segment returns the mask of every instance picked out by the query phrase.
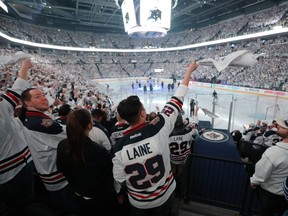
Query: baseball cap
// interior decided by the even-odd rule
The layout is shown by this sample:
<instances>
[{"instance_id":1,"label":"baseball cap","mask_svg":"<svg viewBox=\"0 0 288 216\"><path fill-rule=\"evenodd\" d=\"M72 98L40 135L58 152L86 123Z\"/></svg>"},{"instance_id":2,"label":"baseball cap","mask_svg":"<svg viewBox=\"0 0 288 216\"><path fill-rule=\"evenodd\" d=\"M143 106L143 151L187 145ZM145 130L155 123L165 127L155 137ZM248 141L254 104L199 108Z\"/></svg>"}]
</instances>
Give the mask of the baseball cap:
<instances>
[{"instance_id":1,"label":"baseball cap","mask_svg":"<svg viewBox=\"0 0 288 216\"><path fill-rule=\"evenodd\" d=\"M285 118L280 118L276 119L277 124L284 128L288 130L288 118L284 119Z\"/></svg>"}]
</instances>

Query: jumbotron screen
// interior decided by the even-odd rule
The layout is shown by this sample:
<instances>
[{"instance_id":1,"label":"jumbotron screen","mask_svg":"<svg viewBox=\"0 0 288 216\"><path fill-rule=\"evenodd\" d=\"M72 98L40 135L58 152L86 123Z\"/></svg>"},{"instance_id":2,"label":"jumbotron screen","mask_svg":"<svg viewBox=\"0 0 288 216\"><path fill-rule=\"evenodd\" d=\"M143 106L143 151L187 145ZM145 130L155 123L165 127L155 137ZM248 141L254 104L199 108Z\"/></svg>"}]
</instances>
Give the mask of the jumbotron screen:
<instances>
[{"instance_id":1,"label":"jumbotron screen","mask_svg":"<svg viewBox=\"0 0 288 216\"><path fill-rule=\"evenodd\" d=\"M130 36L139 37L161 37L165 36L167 32L170 28L171 22L171 0L124 0L121 6L122 10L122 14L124 25L125 30Z\"/></svg>"},{"instance_id":2,"label":"jumbotron screen","mask_svg":"<svg viewBox=\"0 0 288 216\"><path fill-rule=\"evenodd\" d=\"M170 29L171 17L171 0L141 0L140 3L140 25L143 26L151 26L160 27L164 28L168 30Z\"/></svg>"}]
</instances>

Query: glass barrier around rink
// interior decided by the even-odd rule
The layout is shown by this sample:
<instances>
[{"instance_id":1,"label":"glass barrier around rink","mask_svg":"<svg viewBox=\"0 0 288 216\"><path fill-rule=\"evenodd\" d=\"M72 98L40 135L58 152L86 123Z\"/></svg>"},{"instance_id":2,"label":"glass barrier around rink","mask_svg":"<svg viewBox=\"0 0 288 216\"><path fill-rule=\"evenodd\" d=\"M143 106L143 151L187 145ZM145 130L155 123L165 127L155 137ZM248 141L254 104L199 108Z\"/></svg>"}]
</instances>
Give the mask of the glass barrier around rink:
<instances>
[{"instance_id":1,"label":"glass barrier around rink","mask_svg":"<svg viewBox=\"0 0 288 216\"><path fill-rule=\"evenodd\" d=\"M214 88L193 87L189 87L189 91L184 101L183 108L184 113L183 118L190 118L190 99L194 98L197 102L199 108L198 113L198 120L210 121L212 126L216 129L228 129L229 131L238 130L242 132L244 130L243 126L247 126L251 123L255 124L258 120L265 121L269 124L271 124L272 120L279 116L288 115L287 107L288 105L288 99L277 96L267 96L234 92L220 90L216 90L218 94L218 98L214 101L212 94ZM161 110L165 104L174 94L178 84L176 82L174 90L168 90L168 82L165 82L164 87L161 86L161 81L153 83L153 90L150 90L148 82L142 80L140 85L131 79L127 80L123 79L119 79L116 83L109 83L109 89L108 94L114 103L117 103L131 95L137 95L145 106L147 114L148 113L155 111L157 106ZM148 88L145 92L144 85ZM134 84L134 90L132 87L132 81Z\"/></svg>"},{"instance_id":2,"label":"glass barrier around rink","mask_svg":"<svg viewBox=\"0 0 288 216\"><path fill-rule=\"evenodd\" d=\"M282 98L278 96L273 96L251 95L244 94L240 95L236 95L235 100L233 111L233 119L232 130L238 130L243 131L243 125L247 126L250 122L256 124L257 120L264 121L269 125L271 125L273 120L279 117L287 115L287 112L285 108L288 104L288 99ZM242 124L242 129L241 127Z\"/></svg>"},{"instance_id":3,"label":"glass barrier around rink","mask_svg":"<svg viewBox=\"0 0 288 216\"><path fill-rule=\"evenodd\" d=\"M287 117L287 112L285 108L288 104L288 99L282 98L278 96L265 96L255 95L240 93L231 93L222 91L218 91L218 99L214 100L211 94L195 94L194 98L196 98L199 107L198 116L198 120L210 121L213 128L218 129L228 129L229 131L238 130L242 132L244 130L244 126L247 127L251 123L256 124L257 120L265 121L269 126L273 120L280 116L286 115Z\"/></svg>"}]
</instances>

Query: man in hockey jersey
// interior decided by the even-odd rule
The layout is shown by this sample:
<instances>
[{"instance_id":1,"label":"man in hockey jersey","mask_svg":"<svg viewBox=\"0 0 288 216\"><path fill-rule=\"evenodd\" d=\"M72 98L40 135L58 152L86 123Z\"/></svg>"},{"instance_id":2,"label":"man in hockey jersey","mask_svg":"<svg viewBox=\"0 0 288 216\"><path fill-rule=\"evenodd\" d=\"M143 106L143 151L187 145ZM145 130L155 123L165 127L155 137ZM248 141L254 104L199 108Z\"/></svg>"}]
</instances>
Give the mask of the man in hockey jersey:
<instances>
[{"instance_id":1,"label":"man in hockey jersey","mask_svg":"<svg viewBox=\"0 0 288 216\"><path fill-rule=\"evenodd\" d=\"M97 121L99 117L99 112L101 116L103 112L104 113L105 112L98 109L93 109L91 112L93 124L93 128L92 129L89 133L89 137L95 142L96 142L101 145L109 151L111 150L111 144L110 135L108 131L101 123Z\"/></svg>"},{"instance_id":2,"label":"man in hockey jersey","mask_svg":"<svg viewBox=\"0 0 288 216\"><path fill-rule=\"evenodd\" d=\"M128 122L130 126L124 133L124 137L116 143L115 154L113 160L113 175L115 180L123 186L127 186L129 201L132 206L131 211L132 215L161 215L165 216L169 215L170 210L173 204L174 192L176 185L170 163L169 136L173 129L178 115L182 107L184 98L188 91L188 86L191 74L197 68L198 64L195 62L189 64L181 84L178 88L174 95L166 104L162 111L158 114L156 118L149 123L146 122L146 111L139 99L138 96L130 96L119 103L117 110L120 116Z\"/></svg>"},{"instance_id":3,"label":"man in hockey jersey","mask_svg":"<svg viewBox=\"0 0 288 216\"><path fill-rule=\"evenodd\" d=\"M265 130L263 134L259 136L257 136L253 142L254 143L255 143L267 146L267 147L271 147L271 146L276 144L278 142L282 140L282 137L278 135L278 130L276 126L273 123L267 127L263 126L260 128L260 132L262 129ZM263 122L262 123L263 125Z\"/></svg>"},{"instance_id":4,"label":"man in hockey jersey","mask_svg":"<svg viewBox=\"0 0 288 216\"><path fill-rule=\"evenodd\" d=\"M20 95L22 91L29 87L27 72L33 67L31 61L29 58L22 61L22 66L17 79L11 88L0 99L0 174L0 200L1 206L0 215L23 215L23 211L26 205L33 199L34 191L34 185L33 168L34 168L31 155L25 138L22 133L23 125L18 119L14 118L14 109L20 102Z\"/></svg>"},{"instance_id":5,"label":"man in hockey jersey","mask_svg":"<svg viewBox=\"0 0 288 216\"><path fill-rule=\"evenodd\" d=\"M111 139L112 150L114 151L115 145L117 141L118 141L124 136L123 133L129 126L129 124L123 119L120 116L117 111L116 115L117 121L114 127L112 127L110 139Z\"/></svg>"},{"instance_id":6,"label":"man in hockey jersey","mask_svg":"<svg viewBox=\"0 0 288 216\"><path fill-rule=\"evenodd\" d=\"M96 142L104 147L108 150L111 150L111 144L108 132L101 124L96 121L93 120L93 127L91 131L89 133L89 137L95 142ZM69 114L73 112L69 104L63 104L58 110L58 112L59 116L54 120L57 122L62 125L66 125L66 122ZM93 110L92 109L91 114L93 117Z\"/></svg>"},{"instance_id":7,"label":"man in hockey jersey","mask_svg":"<svg viewBox=\"0 0 288 216\"><path fill-rule=\"evenodd\" d=\"M244 128L243 133L243 139L246 141L250 141L252 134L255 134L256 133L254 129L254 125L255 127L254 123L250 123L247 128L244 124L243 126L243 130Z\"/></svg>"},{"instance_id":8,"label":"man in hockey jersey","mask_svg":"<svg viewBox=\"0 0 288 216\"><path fill-rule=\"evenodd\" d=\"M66 138L65 126L62 125L55 121L49 116L44 113L49 109L48 99L46 97L43 91L37 88L29 88L21 93L22 107L22 112L20 118L27 130L25 130L27 141L38 175L44 184L45 187L49 193L50 201L51 206L60 211L63 211L69 213L73 213L73 208L77 205L74 205L75 201L72 192L64 175L56 169L56 156L58 143L62 140Z\"/></svg>"},{"instance_id":9,"label":"man in hockey jersey","mask_svg":"<svg viewBox=\"0 0 288 216\"><path fill-rule=\"evenodd\" d=\"M198 132L198 130L192 129L190 130L186 129L183 120L181 113L177 117L174 128L169 138L169 143L170 153L171 165L172 171L176 180L177 185L176 196L182 198L183 198L184 194L185 165L186 161L191 152L191 147L194 140L194 136L197 136Z\"/></svg>"}]
</instances>

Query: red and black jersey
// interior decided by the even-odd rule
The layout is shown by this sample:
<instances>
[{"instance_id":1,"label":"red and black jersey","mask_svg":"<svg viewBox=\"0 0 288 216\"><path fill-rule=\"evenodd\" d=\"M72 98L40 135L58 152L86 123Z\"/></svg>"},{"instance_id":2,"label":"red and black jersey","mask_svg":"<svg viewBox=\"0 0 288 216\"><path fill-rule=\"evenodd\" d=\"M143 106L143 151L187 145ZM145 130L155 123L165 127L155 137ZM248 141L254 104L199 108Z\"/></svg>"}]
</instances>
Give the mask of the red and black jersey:
<instances>
[{"instance_id":1,"label":"red and black jersey","mask_svg":"<svg viewBox=\"0 0 288 216\"><path fill-rule=\"evenodd\" d=\"M25 131L28 143L29 148L37 171L47 190L52 191L60 190L65 187L68 183L64 175L57 170L56 164L57 146L60 141L66 138L66 132L63 127L57 122L52 119L48 116L41 112L33 111L26 111L26 118L24 122L26 129Z\"/></svg>"},{"instance_id":2,"label":"red and black jersey","mask_svg":"<svg viewBox=\"0 0 288 216\"><path fill-rule=\"evenodd\" d=\"M18 77L11 89L9 89L2 97L4 98L0 102L0 152L0 184L4 184L14 178L28 163L32 161L31 155L27 145L27 142L23 133L23 125L19 119L14 117L14 110L16 106L20 104L20 96L21 92L30 86L28 82Z\"/></svg>"},{"instance_id":3,"label":"red and black jersey","mask_svg":"<svg viewBox=\"0 0 288 216\"><path fill-rule=\"evenodd\" d=\"M169 142L170 153L171 163L176 164L183 164L185 163L187 158L191 152L191 146L194 139L193 137L194 133L194 130L188 130L184 129L181 133L170 135Z\"/></svg>"},{"instance_id":4,"label":"red and black jersey","mask_svg":"<svg viewBox=\"0 0 288 216\"><path fill-rule=\"evenodd\" d=\"M126 130L123 137L115 144L115 155L113 159L113 171L114 179L119 183L126 184L130 203L137 208L146 209L157 207L165 203L171 195L175 189L176 185L173 174L171 171L169 143L169 136L174 127L174 124L183 104L183 98L186 94L188 89L185 85L180 85L175 94L179 97L172 97L166 104L162 111L149 123L145 123L135 128Z\"/></svg>"}]
</instances>

